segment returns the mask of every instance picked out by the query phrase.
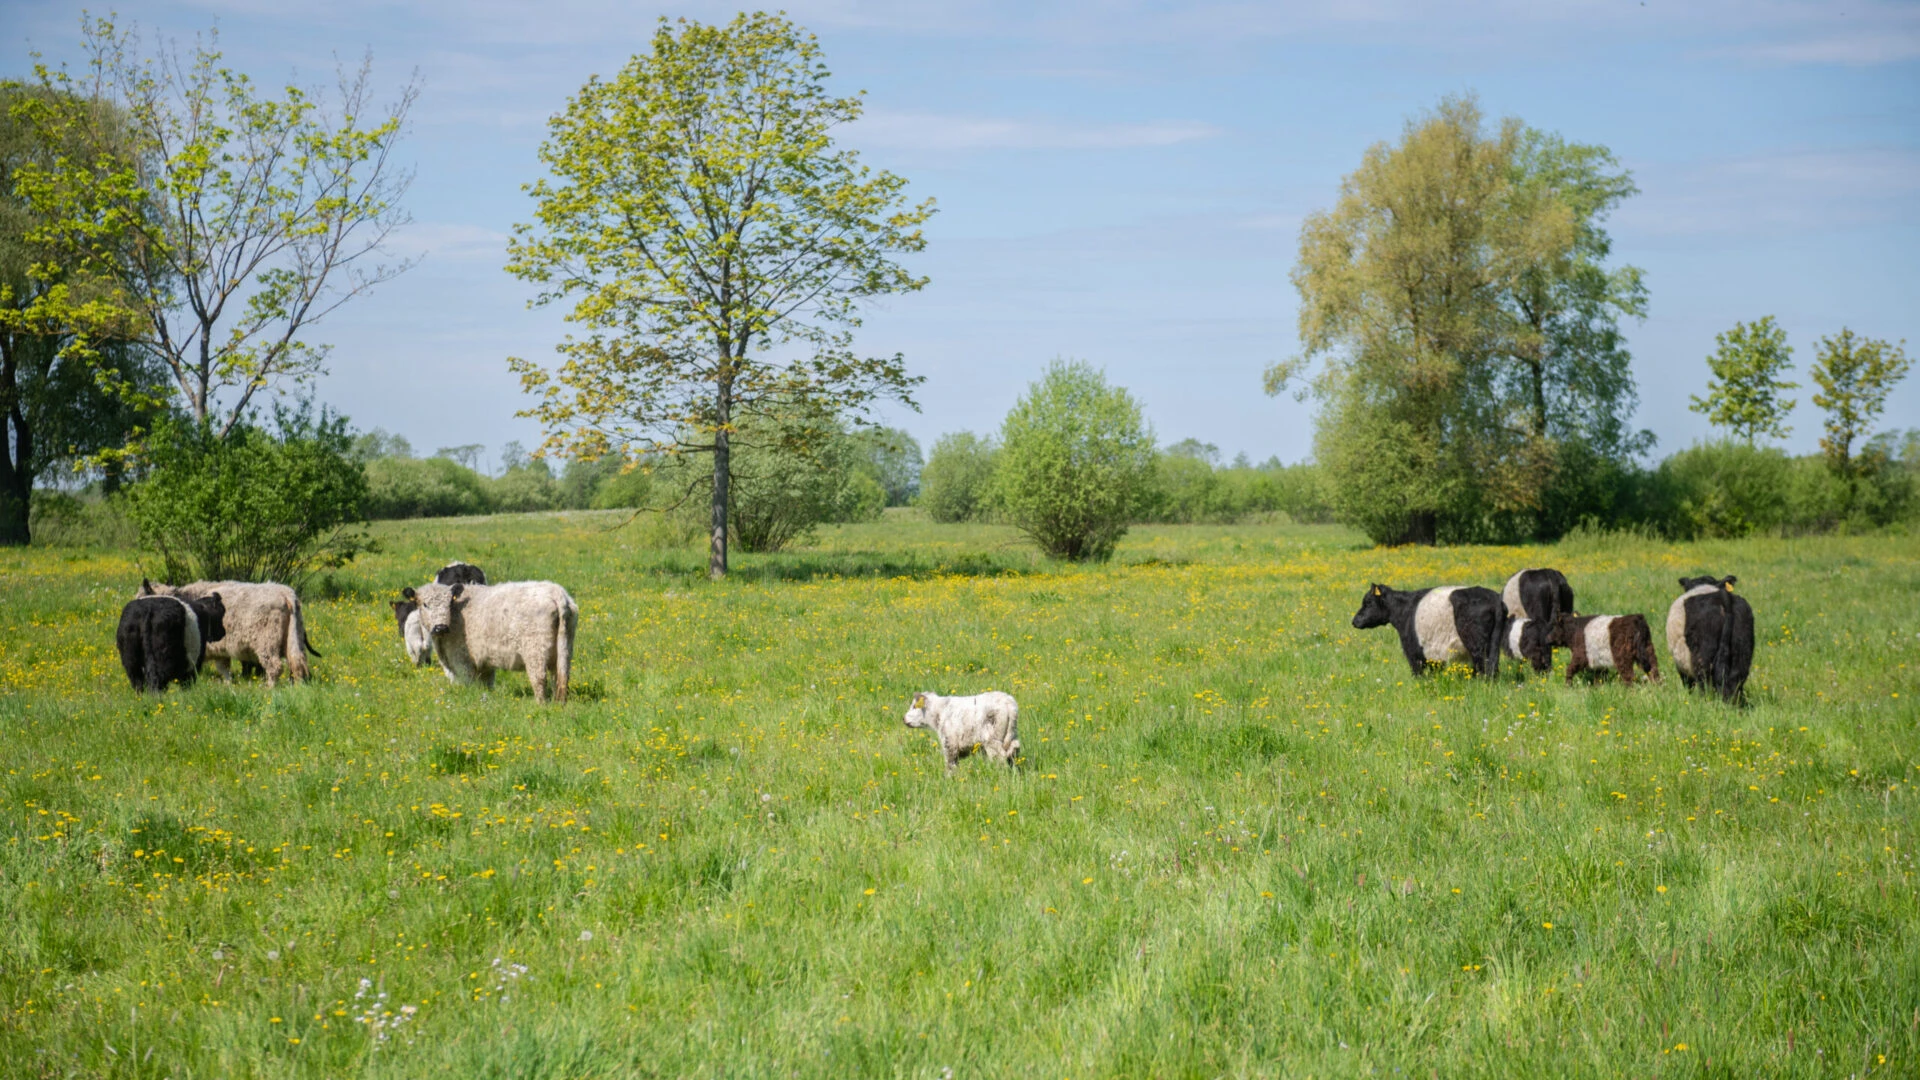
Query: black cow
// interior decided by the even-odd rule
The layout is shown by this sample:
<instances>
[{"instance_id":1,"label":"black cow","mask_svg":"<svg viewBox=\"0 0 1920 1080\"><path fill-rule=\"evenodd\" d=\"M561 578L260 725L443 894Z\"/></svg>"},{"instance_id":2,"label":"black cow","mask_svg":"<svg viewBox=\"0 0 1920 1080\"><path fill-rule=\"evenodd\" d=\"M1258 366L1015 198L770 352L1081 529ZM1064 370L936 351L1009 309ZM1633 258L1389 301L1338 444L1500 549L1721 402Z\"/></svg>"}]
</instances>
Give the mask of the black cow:
<instances>
[{"instance_id":1,"label":"black cow","mask_svg":"<svg viewBox=\"0 0 1920 1080\"><path fill-rule=\"evenodd\" d=\"M123 667L134 690L163 692L170 683L192 684L205 654L207 644L225 638L225 604L218 593L191 600L168 596L143 596L126 603L115 636Z\"/></svg>"},{"instance_id":2,"label":"black cow","mask_svg":"<svg viewBox=\"0 0 1920 1080\"><path fill-rule=\"evenodd\" d=\"M1730 575L1721 579L1708 576L1681 578L1679 584L1686 590L1670 607L1667 622L1667 642L1684 684L1690 688L1702 687L1719 693L1727 702L1744 702L1744 685L1750 673L1754 650L1754 616L1748 601L1731 591L1738 578Z\"/></svg>"},{"instance_id":3,"label":"black cow","mask_svg":"<svg viewBox=\"0 0 1920 1080\"><path fill-rule=\"evenodd\" d=\"M1512 617L1537 620L1549 628L1557 616L1575 612L1573 591L1563 572L1549 568L1523 569L1510 577L1502 591L1502 599Z\"/></svg>"},{"instance_id":4,"label":"black cow","mask_svg":"<svg viewBox=\"0 0 1920 1080\"><path fill-rule=\"evenodd\" d=\"M1466 659L1478 675L1496 676L1508 619L1499 594L1482 587L1441 587L1403 592L1378 584L1371 585L1351 625L1360 630L1391 624L1399 634L1404 654L1415 676L1424 674L1429 664Z\"/></svg>"},{"instance_id":5,"label":"black cow","mask_svg":"<svg viewBox=\"0 0 1920 1080\"><path fill-rule=\"evenodd\" d=\"M457 561L448 564L436 573L434 583L442 585L486 585L488 580L479 566Z\"/></svg>"}]
</instances>

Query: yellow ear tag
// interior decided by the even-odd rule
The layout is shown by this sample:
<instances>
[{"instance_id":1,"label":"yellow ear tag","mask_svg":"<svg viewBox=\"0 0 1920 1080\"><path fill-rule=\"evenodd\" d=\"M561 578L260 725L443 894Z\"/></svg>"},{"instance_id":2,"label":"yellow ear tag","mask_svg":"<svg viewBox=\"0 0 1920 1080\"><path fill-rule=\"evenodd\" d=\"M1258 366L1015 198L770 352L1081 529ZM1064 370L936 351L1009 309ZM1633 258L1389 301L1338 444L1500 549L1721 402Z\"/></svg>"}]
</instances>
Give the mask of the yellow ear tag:
<instances>
[{"instance_id":1,"label":"yellow ear tag","mask_svg":"<svg viewBox=\"0 0 1920 1080\"><path fill-rule=\"evenodd\" d=\"M1730 592L1731 590L1731 583L1727 583L1723 585L1723 590Z\"/></svg>"},{"instance_id":2,"label":"yellow ear tag","mask_svg":"<svg viewBox=\"0 0 1920 1080\"><path fill-rule=\"evenodd\" d=\"M916 696L913 703L913 708L918 709L923 709L926 704L926 698L924 694Z\"/></svg>"},{"instance_id":3,"label":"yellow ear tag","mask_svg":"<svg viewBox=\"0 0 1920 1080\"><path fill-rule=\"evenodd\" d=\"M1373 590L1375 596L1383 595L1383 591L1377 586Z\"/></svg>"}]
</instances>

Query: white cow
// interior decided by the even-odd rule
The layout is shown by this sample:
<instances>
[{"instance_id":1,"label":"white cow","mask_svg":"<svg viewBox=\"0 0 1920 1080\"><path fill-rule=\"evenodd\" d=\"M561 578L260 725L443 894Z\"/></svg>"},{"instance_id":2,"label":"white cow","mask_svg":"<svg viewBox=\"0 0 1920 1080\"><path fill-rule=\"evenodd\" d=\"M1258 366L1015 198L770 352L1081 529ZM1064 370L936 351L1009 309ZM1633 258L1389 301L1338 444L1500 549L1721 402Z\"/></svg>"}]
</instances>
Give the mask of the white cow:
<instances>
[{"instance_id":1,"label":"white cow","mask_svg":"<svg viewBox=\"0 0 1920 1080\"><path fill-rule=\"evenodd\" d=\"M1012 767L1022 747L1017 736L1017 704L1012 695L994 691L967 697L943 697L930 692L917 694L904 718L907 728L931 728L939 738L949 775L953 772L959 759L980 748L990 757Z\"/></svg>"},{"instance_id":2,"label":"white cow","mask_svg":"<svg viewBox=\"0 0 1920 1080\"><path fill-rule=\"evenodd\" d=\"M478 682L491 690L496 670L525 670L538 703L547 701L547 676L552 674L555 703L565 703L579 609L565 589L551 582L527 581L498 585L436 584L404 589L402 595L418 604L417 617L430 637L443 667L454 682Z\"/></svg>"}]
</instances>

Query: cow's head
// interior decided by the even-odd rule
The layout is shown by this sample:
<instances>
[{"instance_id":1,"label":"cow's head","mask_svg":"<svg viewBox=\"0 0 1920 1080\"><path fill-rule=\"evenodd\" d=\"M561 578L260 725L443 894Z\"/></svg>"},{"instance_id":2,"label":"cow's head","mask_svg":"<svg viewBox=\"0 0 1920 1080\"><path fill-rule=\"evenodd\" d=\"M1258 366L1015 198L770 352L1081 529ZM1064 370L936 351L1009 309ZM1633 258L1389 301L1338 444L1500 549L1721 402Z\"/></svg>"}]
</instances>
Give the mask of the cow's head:
<instances>
[{"instance_id":1,"label":"cow's head","mask_svg":"<svg viewBox=\"0 0 1920 1080\"><path fill-rule=\"evenodd\" d=\"M224 624L225 604L219 593L215 592L201 599L186 601L195 612L203 644L221 641L227 635Z\"/></svg>"},{"instance_id":2,"label":"cow's head","mask_svg":"<svg viewBox=\"0 0 1920 1080\"><path fill-rule=\"evenodd\" d=\"M1715 578L1711 576L1702 576L1681 578L1680 583L1683 589L1688 590L1701 587L1710 587L1725 591L1731 591L1731 586L1737 583L1737 576L1729 575L1723 578Z\"/></svg>"},{"instance_id":3,"label":"cow's head","mask_svg":"<svg viewBox=\"0 0 1920 1080\"><path fill-rule=\"evenodd\" d=\"M417 666L424 666L432 656L431 638L418 614L420 606L416 600L391 601L398 629L402 637L404 650L411 661Z\"/></svg>"},{"instance_id":4,"label":"cow's head","mask_svg":"<svg viewBox=\"0 0 1920 1080\"><path fill-rule=\"evenodd\" d=\"M1557 647L1571 648L1574 634L1576 616L1568 613L1563 613L1556 616L1547 632L1546 640L1548 644Z\"/></svg>"},{"instance_id":5,"label":"cow's head","mask_svg":"<svg viewBox=\"0 0 1920 1080\"><path fill-rule=\"evenodd\" d=\"M931 695L925 692L916 695L904 717L905 725L910 728L926 728L932 726L932 719L928 712L929 699Z\"/></svg>"},{"instance_id":6,"label":"cow's head","mask_svg":"<svg viewBox=\"0 0 1920 1080\"><path fill-rule=\"evenodd\" d=\"M415 601L418 606L417 616L428 632L435 637L449 632L457 608L464 606L466 586L462 584L447 585L432 584L416 589L410 588L404 589L402 594L405 599Z\"/></svg>"},{"instance_id":7,"label":"cow's head","mask_svg":"<svg viewBox=\"0 0 1920 1080\"><path fill-rule=\"evenodd\" d=\"M1376 583L1369 587L1361 605L1352 620L1352 626L1356 629L1372 628L1387 624L1390 620L1390 611L1386 601L1387 595L1393 591L1386 586Z\"/></svg>"}]
</instances>

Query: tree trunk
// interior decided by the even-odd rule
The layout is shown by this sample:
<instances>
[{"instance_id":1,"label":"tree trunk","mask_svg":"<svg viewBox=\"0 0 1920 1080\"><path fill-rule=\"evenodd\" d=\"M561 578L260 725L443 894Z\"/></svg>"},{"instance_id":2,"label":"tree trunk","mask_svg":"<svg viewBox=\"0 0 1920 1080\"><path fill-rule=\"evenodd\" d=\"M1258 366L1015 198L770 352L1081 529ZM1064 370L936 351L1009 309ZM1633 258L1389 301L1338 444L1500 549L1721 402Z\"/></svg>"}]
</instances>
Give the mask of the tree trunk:
<instances>
[{"instance_id":1,"label":"tree trunk","mask_svg":"<svg viewBox=\"0 0 1920 1080\"><path fill-rule=\"evenodd\" d=\"M0 447L0 546L27 546L30 542L30 513L33 476L31 467L32 451L32 437L17 403L8 412L0 438L4 438L5 445Z\"/></svg>"},{"instance_id":2,"label":"tree trunk","mask_svg":"<svg viewBox=\"0 0 1920 1080\"><path fill-rule=\"evenodd\" d=\"M1432 511L1414 511L1409 515L1404 533L1395 540L1396 544L1412 544L1430 546L1436 544L1437 526L1437 515Z\"/></svg>"},{"instance_id":3,"label":"tree trunk","mask_svg":"<svg viewBox=\"0 0 1920 1080\"><path fill-rule=\"evenodd\" d=\"M731 404L730 381L723 370L716 397L716 414L717 426L714 440L709 571L710 579L719 581L728 573L728 554L727 541L730 488L730 431ZM722 358L730 357L724 338L721 343Z\"/></svg>"},{"instance_id":4,"label":"tree trunk","mask_svg":"<svg viewBox=\"0 0 1920 1080\"><path fill-rule=\"evenodd\" d=\"M24 546L30 543L30 502L32 483L32 435L25 423L20 403L13 342L10 338L0 340L0 397L4 411L0 416L0 546Z\"/></svg>"}]
</instances>

